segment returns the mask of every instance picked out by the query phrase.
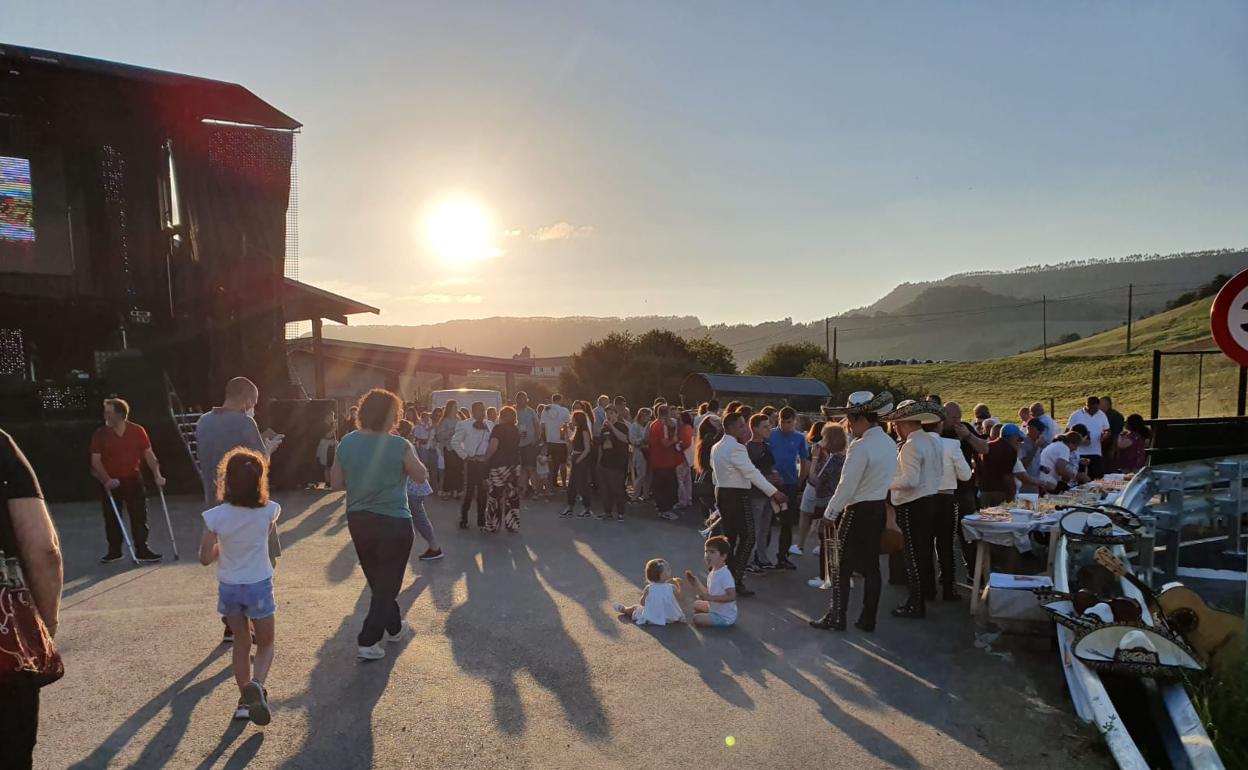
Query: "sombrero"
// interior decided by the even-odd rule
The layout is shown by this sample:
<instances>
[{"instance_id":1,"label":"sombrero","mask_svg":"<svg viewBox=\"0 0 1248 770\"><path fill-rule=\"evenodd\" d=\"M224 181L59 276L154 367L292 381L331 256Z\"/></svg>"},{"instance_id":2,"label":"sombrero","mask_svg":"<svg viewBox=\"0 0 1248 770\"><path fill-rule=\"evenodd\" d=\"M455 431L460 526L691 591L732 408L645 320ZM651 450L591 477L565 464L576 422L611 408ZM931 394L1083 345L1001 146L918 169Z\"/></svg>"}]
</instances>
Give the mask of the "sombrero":
<instances>
[{"instance_id":1,"label":"sombrero","mask_svg":"<svg viewBox=\"0 0 1248 770\"><path fill-rule=\"evenodd\" d=\"M874 394L870 391L857 391L849 395L846 406L842 407L823 406L822 411L825 417L853 416L874 413L881 416L893 410L894 399L891 393L884 391L878 394Z\"/></svg>"},{"instance_id":2,"label":"sombrero","mask_svg":"<svg viewBox=\"0 0 1248 770\"><path fill-rule=\"evenodd\" d=\"M894 410L883 416L884 421L892 422L915 421L926 424L936 423L944 421L944 409L942 405L932 402L909 399L901 402Z\"/></svg>"},{"instance_id":3,"label":"sombrero","mask_svg":"<svg viewBox=\"0 0 1248 770\"><path fill-rule=\"evenodd\" d=\"M1180 641L1152 628L1132 623L1112 623L1093 628L1080 635L1074 645L1073 652L1080 661L1091 668L1129 675L1162 678L1178 677L1186 672L1199 672L1204 668L1188 647Z\"/></svg>"},{"instance_id":4,"label":"sombrero","mask_svg":"<svg viewBox=\"0 0 1248 770\"><path fill-rule=\"evenodd\" d=\"M1062 534L1071 539L1092 543L1111 544L1128 543L1136 540L1136 534L1114 523L1110 517L1097 511L1081 510L1074 510L1061 517L1060 524Z\"/></svg>"}]
</instances>

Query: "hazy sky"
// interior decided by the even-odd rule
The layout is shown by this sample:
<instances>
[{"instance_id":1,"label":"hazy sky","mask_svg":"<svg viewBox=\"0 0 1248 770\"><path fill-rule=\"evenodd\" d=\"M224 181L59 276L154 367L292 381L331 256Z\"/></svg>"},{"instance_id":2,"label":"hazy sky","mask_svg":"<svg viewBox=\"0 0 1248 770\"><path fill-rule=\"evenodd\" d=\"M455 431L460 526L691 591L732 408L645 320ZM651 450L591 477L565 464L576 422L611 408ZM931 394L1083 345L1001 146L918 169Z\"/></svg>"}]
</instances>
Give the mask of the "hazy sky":
<instances>
[{"instance_id":1,"label":"hazy sky","mask_svg":"<svg viewBox=\"0 0 1248 770\"><path fill-rule=\"evenodd\" d=\"M381 306L385 312L364 322L417 323L496 315L696 314L708 322L807 320L870 302L901 281L1068 259L1246 245L1248 237L1248 2L713 3L571 2L233 2L0 0L0 40L239 82L306 125L298 141L302 279ZM493 258L474 266L453 265L433 256L424 225L430 209L451 196L474 199L488 212Z\"/></svg>"}]
</instances>

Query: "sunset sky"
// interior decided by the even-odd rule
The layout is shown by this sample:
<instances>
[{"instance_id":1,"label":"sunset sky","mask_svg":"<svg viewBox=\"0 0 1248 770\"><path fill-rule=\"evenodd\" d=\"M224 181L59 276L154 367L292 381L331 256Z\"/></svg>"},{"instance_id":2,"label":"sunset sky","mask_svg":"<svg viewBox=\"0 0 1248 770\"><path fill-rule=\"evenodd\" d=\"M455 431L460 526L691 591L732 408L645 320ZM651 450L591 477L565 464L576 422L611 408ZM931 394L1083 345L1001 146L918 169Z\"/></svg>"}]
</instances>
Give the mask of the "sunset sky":
<instances>
[{"instance_id":1,"label":"sunset sky","mask_svg":"<svg viewBox=\"0 0 1248 770\"><path fill-rule=\"evenodd\" d=\"M384 308L371 323L417 323L499 315L697 315L707 322L805 321L871 302L900 281L1069 259L1248 245L1248 3L950 3L547 3L110 2L0 0L0 41L92 56L241 83L306 125L298 141L302 279Z\"/></svg>"}]
</instances>

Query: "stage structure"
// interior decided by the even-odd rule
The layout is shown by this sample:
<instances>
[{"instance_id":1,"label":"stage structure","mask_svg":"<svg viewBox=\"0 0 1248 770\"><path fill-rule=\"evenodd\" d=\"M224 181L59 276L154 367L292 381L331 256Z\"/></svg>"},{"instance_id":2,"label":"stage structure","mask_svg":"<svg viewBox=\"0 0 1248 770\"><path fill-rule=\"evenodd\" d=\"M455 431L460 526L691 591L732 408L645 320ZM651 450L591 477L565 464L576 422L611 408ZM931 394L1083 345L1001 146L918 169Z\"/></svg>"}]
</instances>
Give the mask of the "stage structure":
<instances>
[{"instance_id":1,"label":"stage structure","mask_svg":"<svg viewBox=\"0 0 1248 770\"><path fill-rule=\"evenodd\" d=\"M87 439L99 419L99 399L112 393L127 398L149 430L166 467L182 456L187 477L190 464L172 416L217 403L230 376L253 378L267 398L301 397L290 375L284 341L287 321L333 319L377 309L298 283L294 251L292 176L295 139L300 124L240 85L0 43L0 425L16 435L56 497L84 494Z\"/></svg>"}]
</instances>

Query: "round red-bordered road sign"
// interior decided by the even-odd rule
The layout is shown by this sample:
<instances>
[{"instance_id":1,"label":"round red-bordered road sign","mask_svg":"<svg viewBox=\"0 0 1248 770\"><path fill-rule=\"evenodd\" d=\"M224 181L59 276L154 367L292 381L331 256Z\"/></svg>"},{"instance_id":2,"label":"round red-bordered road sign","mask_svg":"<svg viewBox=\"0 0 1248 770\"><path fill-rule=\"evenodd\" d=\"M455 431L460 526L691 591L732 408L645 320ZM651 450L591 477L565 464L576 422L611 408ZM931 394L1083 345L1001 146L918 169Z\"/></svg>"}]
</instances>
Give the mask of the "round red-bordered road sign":
<instances>
[{"instance_id":1,"label":"round red-bordered road sign","mask_svg":"<svg viewBox=\"0 0 1248 770\"><path fill-rule=\"evenodd\" d=\"M1248 270L1244 270L1233 277L1221 288L1215 298L1211 308L1211 330L1214 341L1225 354L1241 366L1248 367Z\"/></svg>"}]
</instances>

